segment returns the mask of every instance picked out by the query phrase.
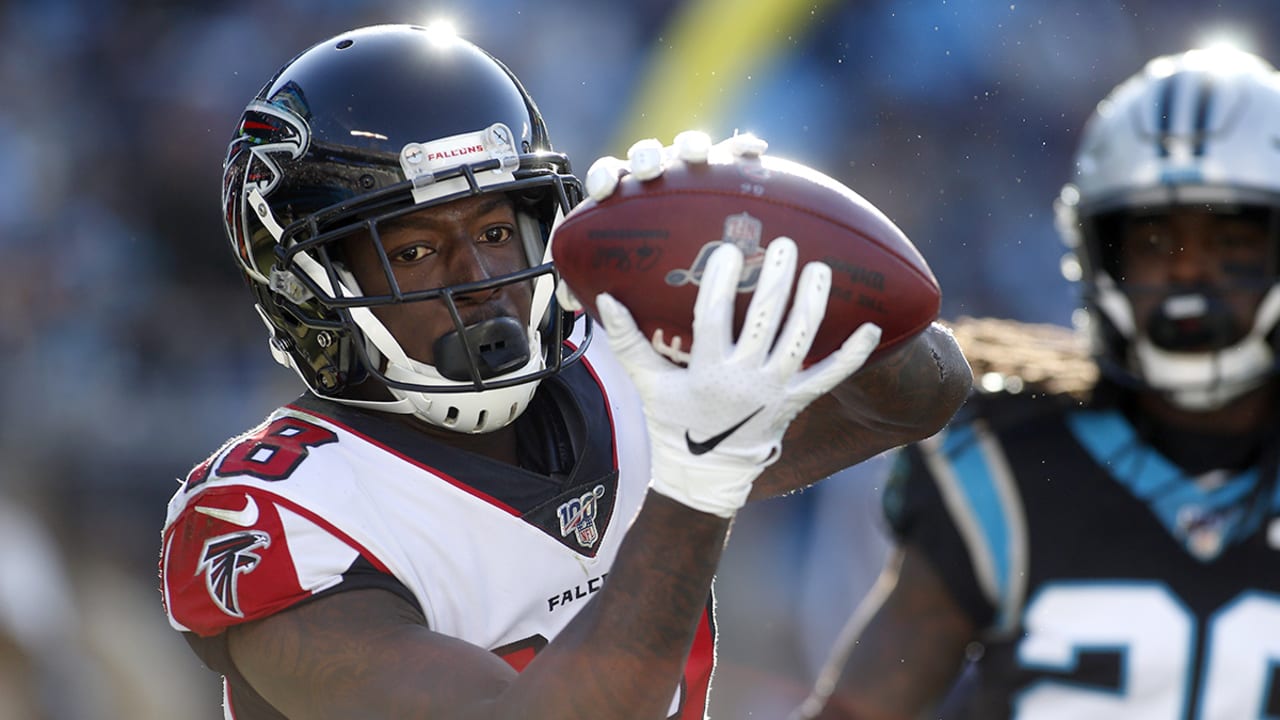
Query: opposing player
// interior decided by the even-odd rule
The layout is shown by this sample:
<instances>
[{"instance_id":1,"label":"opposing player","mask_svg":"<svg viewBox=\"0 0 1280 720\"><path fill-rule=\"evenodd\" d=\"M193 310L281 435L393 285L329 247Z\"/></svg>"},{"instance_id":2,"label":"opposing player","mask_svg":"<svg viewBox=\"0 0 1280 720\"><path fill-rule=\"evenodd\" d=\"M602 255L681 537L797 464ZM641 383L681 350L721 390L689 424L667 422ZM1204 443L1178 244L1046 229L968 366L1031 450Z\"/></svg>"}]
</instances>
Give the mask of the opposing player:
<instances>
[{"instance_id":1,"label":"opposing player","mask_svg":"<svg viewBox=\"0 0 1280 720\"><path fill-rule=\"evenodd\" d=\"M1280 656L1280 548L1276 355L1280 234L1280 76L1263 59L1238 51L1193 51L1154 59L1099 104L1084 133L1073 180L1059 195L1060 228L1079 259L1093 352L1043 329L996 321L964 323L956 330L976 372L993 390L974 397L946 431L904 452L883 504L899 543L896 560L850 625L841 654L801 715L809 718L829 692L823 719L937 718L941 699L962 718L1217 719L1280 717L1275 685ZM961 684L952 688L968 656L972 663Z\"/></svg>"},{"instance_id":2,"label":"opposing player","mask_svg":"<svg viewBox=\"0 0 1280 720\"><path fill-rule=\"evenodd\" d=\"M771 242L750 311L754 332L735 339L728 323L743 258L728 242L709 262L695 310L693 356L685 368L660 359L616 300L598 298L609 341L592 341L586 319L562 311L546 249L550 227L581 193L565 157L554 152L539 112L516 78L488 53L455 37L408 25L359 29L321 42L286 64L244 111L226 158L223 194L227 235L268 330L274 357L299 373L307 392L194 468L170 502L160 563L169 621L223 680L228 718L701 718L714 656L709 588L731 519L749 495L785 493L890 447L933 433L952 415L969 388L968 367L949 334L933 328L896 353L858 372L879 339L877 327L866 325L826 360L802 371L799 366L825 307L830 270L818 263L803 269L792 312L783 315L796 267L795 244L781 237ZM622 172L659 176L669 156L695 162L709 151L705 135L691 134L666 153L642 152L630 163L599 165L587 190L604 197ZM731 145L747 155L763 149L748 140Z\"/></svg>"}]
</instances>

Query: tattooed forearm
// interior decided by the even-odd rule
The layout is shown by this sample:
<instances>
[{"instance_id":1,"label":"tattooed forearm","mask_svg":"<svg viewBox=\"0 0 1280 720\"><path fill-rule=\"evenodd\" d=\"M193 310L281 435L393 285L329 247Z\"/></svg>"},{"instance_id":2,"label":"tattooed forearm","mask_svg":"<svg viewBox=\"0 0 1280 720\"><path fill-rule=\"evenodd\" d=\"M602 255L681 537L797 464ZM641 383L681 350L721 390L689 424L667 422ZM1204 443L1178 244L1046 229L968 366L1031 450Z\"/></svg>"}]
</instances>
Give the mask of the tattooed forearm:
<instances>
[{"instance_id":1,"label":"tattooed forearm","mask_svg":"<svg viewBox=\"0 0 1280 720\"><path fill-rule=\"evenodd\" d=\"M677 688L677 680L697 631L702 612L710 599L711 584L729 528L729 520L693 511L668 498L651 492L640 514L630 529L607 582L607 592L602 592L575 618L540 660L568 661L559 667L559 674L573 679L573 694L594 717L614 717L603 710L609 707L624 717L648 717L664 712ZM602 626L608 629L611 643L591 642ZM659 555L652 552L661 539L668 549ZM535 663L524 672L546 670ZM608 674L596 674L608 667ZM654 706L643 710L644 702Z\"/></svg>"},{"instance_id":2,"label":"tattooed forearm","mask_svg":"<svg viewBox=\"0 0 1280 720\"><path fill-rule=\"evenodd\" d=\"M934 325L907 345L851 378L833 391L845 414L868 427L889 432L899 429L904 442L932 434L950 419L968 394L972 379L970 369L952 334L940 325Z\"/></svg>"},{"instance_id":3,"label":"tattooed forearm","mask_svg":"<svg viewBox=\"0 0 1280 720\"><path fill-rule=\"evenodd\" d=\"M645 506L645 523L635 523L628 532L635 535L637 541L629 543L621 549L615 568L622 566L627 572L612 572L608 581L615 593L602 599L595 611L608 615L610 602L633 610L620 614L611 622L645 622L633 632L619 632L616 636L631 639L630 649L639 663L651 661L647 656L669 656L673 646L681 647L691 639L692 628L685 618L698 616L697 609L707 604L709 584L718 564L719 553L706 552L705 547L721 547L728 531L729 521L705 514L696 513L661 495L651 494ZM671 547L662 557L655 557L647 548L658 546L660 539L683 538L683 543ZM652 614L635 612L635 608L653 604Z\"/></svg>"},{"instance_id":4,"label":"tattooed forearm","mask_svg":"<svg viewBox=\"0 0 1280 720\"><path fill-rule=\"evenodd\" d=\"M950 332L936 324L909 343L852 376L826 396L819 398L793 421L784 440L782 458L756 482L752 497L767 497L797 490L886 450L933 435L953 416L968 394L972 379L969 366Z\"/></svg>"}]
</instances>

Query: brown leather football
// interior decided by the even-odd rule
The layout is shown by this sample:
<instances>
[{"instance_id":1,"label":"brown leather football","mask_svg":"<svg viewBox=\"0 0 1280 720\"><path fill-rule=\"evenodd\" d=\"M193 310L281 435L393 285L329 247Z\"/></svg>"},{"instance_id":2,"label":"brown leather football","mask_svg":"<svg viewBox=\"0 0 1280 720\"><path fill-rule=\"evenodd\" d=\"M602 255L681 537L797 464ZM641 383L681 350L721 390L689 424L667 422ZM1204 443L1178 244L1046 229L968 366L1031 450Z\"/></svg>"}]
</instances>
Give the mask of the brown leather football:
<instances>
[{"instance_id":1,"label":"brown leather football","mask_svg":"<svg viewBox=\"0 0 1280 720\"><path fill-rule=\"evenodd\" d=\"M873 359L920 333L938 316L941 296L937 281L922 255L901 230L867 200L838 181L801 164L768 155L735 160L726 153L704 164L675 162L658 178L644 182L627 175L612 194L599 203L588 199L572 210L552 232L552 257L561 276L592 318L599 320L594 301L598 293L608 292L629 309L640 329L661 353L678 361L691 345L692 313L703 268L712 250L721 242L733 242L743 250L746 259L735 308L735 330L740 330L768 243L778 236L788 236L798 245L798 270L810 261L823 261L832 268L832 286L826 315L806 359L806 366L826 357L865 321L880 325L883 335Z\"/></svg>"}]
</instances>

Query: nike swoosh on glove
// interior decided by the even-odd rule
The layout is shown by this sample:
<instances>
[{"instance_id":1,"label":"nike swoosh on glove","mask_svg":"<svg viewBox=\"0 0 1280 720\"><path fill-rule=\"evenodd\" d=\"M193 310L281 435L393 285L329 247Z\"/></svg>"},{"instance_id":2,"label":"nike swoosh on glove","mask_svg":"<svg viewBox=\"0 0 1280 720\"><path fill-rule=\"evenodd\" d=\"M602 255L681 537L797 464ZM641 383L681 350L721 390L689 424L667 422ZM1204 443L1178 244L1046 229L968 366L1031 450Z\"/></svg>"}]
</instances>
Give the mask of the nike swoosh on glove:
<instances>
[{"instance_id":1,"label":"nike swoosh on glove","mask_svg":"<svg viewBox=\"0 0 1280 720\"><path fill-rule=\"evenodd\" d=\"M800 369L825 313L832 272L823 262L809 262L802 271L792 310L782 322L797 265L797 248L792 239L780 236L767 245L763 266L739 338L733 338L733 310L744 261L740 248L725 242L709 258L694 307L693 342L687 366L679 366L660 355L638 329L628 309L606 293L596 298L601 319L615 354L636 385L642 400L652 449L651 489L694 509L729 518L745 503L755 479L780 456L782 438L790 422L810 403L862 367L879 342L881 329L870 322L859 327L837 351L807 369Z\"/></svg>"}]
</instances>

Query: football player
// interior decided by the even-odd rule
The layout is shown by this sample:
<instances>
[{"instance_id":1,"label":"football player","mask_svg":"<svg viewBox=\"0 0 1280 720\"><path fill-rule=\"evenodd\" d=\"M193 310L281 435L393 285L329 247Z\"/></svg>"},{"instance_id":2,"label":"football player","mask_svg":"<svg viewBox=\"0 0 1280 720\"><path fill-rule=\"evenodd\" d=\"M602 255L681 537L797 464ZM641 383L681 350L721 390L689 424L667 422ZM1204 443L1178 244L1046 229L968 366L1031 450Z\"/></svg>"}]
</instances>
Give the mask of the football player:
<instances>
[{"instance_id":1,"label":"football player","mask_svg":"<svg viewBox=\"0 0 1280 720\"><path fill-rule=\"evenodd\" d=\"M830 357L802 371L799 366L825 309L831 271L819 262L802 269L793 310L784 314L797 264L794 242L774 239L749 310L753 331L735 339L729 323L743 256L727 242L708 264L695 310L693 353L686 367L665 361L640 334L627 309L603 294L598 301L608 338L592 340L588 318L565 311L546 247L552 225L582 194L565 157L554 151L538 108L512 73L490 54L446 32L413 26L377 26L326 39L289 61L245 108L226 156L222 197L227 236L267 329L274 358L297 372L307 391L191 470L168 506L160 568L167 617L209 667L223 676L227 718L702 718L714 656L710 585L732 516L749 496L787 493L886 449L937 432L969 392L969 369L950 334L936 327L856 375L878 342L879 328L866 324ZM631 160L596 165L586 190L604 198L625 171L656 178L673 157L696 163L712 152L760 154L763 144L747 136L716 146L694 132L668 149L641 143Z\"/></svg>"},{"instance_id":2,"label":"football player","mask_svg":"<svg viewBox=\"0 0 1280 720\"><path fill-rule=\"evenodd\" d=\"M1059 224L1078 264L1063 266L1081 281L1090 332L1077 345L1046 328L997 321L963 322L956 332L972 363L979 390L946 430L900 454L883 505L897 540L896 557L846 629L843 645L799 717L870 719L940 717L1041 719L1045 718L1221 720L1280 716L1276 669L1280 666L1280 539L1276 376L1280 194L1280 74L1254 54L1229 50L1200 50L1156 58L1105 97L1085 126L1072 180L1058 198Z\"/></svg>"}]
</instances>

